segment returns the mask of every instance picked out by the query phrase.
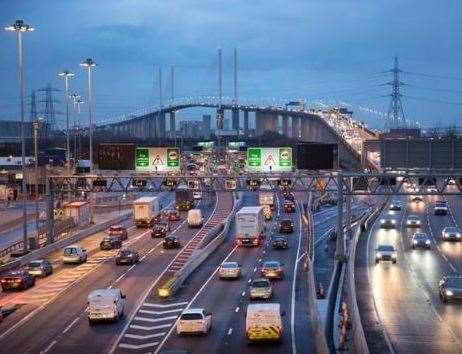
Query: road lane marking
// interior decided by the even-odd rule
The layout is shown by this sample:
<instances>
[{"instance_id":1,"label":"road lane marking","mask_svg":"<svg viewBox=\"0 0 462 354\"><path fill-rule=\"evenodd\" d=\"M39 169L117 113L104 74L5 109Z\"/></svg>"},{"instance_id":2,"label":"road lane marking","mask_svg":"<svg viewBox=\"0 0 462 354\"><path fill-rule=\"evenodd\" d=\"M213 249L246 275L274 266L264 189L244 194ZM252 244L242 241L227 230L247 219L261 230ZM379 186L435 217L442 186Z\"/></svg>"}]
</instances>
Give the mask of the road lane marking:
<instances>
[{"instance_id":1,"label":"road lane marking","mask_svg":"<svg viewBox=\"0 0 462 354\"><path fill-rule=\"evenodd\" d=\"M166 314L169 313L182 312L182 311L181 307L180 309L176 309L161 311L155 311L139 309L141 310L137 311L140 313L156 315Z\"/></svg>"},{"instance_id":2,"label":"road lane marking","mask_svg":"<svg viewBox=\"0 0 462 354\"><path fill-rule=\"evenodd\" d=\"M138 316L135 316L133 320L140 321L149 322L153 323L165 321L170 320L176 320L178 316L171 316L159 318L155 319Z\"/></svg>"},{"instance_id":3,"label":"road lane marking","mask_svg":"<svg viewBox=\"0 0 462 354\"><path fill-rule=\"evenodd\" d=\"M42 351L41 350L41 354L44 354L50 351L51 349L57 342L58 341L54 340Z\"/></svg>"},{"instance_id":4,"label":"road lane marking","mask_svg":"<svg viewBox=\"0 0 462 354\"><path fill-rule=\"evenodd\" d=\"M248 278L248 283L250 284L252 280L251 277L249 280Z\"/></svg>"},{"instance_id":5,"label":"road lane marking","mask_svg":"<svg viewBox=\"0 0 462 354\"><path fill-rule=\"evenodd\" d=\"M236 314L238 312L239 312L240 309L238 305L235 309Z\"/></svg>"},{"instance_id":6,"label":"road lane marking","mask_svg":"<svg viewBox=\"0 0 462 354\"><path fill-rule=\"evenodd\" d=\"M257 267L256 266L253 270L253 272L256 272L257 271Z\"/></svg>"},{"instance_id":7,"label":"road lane marking","mask_svg":"<svg viewBox=\"0 0 462 354\"><path fill-rule=\"evenodd\" d=\"M130 326L131 329L138 329L147 331L151 331L159 329L168 328L170 328L173 324L173 322L170 323L162 325L152 326L131 325Z\"/></svg>"},{"instance_id":8,"label":"road lane marking","mask_svg":"<svg viewBox=\"0 0 462 354\"><path fill-rule=\"evenodd\" d=\"M179 303L165 304L160 304L148 303L144 303L143 306L150 307L166 308L171 307L180 306L188 304L188 302L177 302Z\"/></svg>"},{"instance_id":9,"label":"road lane marking","mask_svg":"<svg viewBox=\"0 0 462 354\"><path fill-rule=\"evenodd\" d=\"M74 324L76 324L80 317L78 317L74 319L62 332L62 334L64 334L69 331Z\"/></svg>"},{"instance_id":10,"label":"road lane marking","mask_svg":"<svg viewBox=\"0 0 462 354\"><path fill-rule=\"evenodd\" d=\"M120 342L119 347L127 349L142 349L150 347L154 347L158 345L160 343L158 342L150 342L152 343L148 343L140 345L136 345L121 343Z\"/></svg>"},{"instance_id":11,"label":"road lane marking","mask_svg":"<svg viewBox=\"0 0 462 354\"><path fill-rule=\"evenodd\" d=\"M193 303L202 292L208 284L215 276L218 271L218 267L210 276L198 291L185 308L186 311ZM155 350L154 354L158 354L160 350L167 340L172 332L176 323L175 321L175 323L170 329L165 336L156 350ZM222 263L227 261L234 253L238 247L239 246L234 246L234 247L223 260Z\"/></svg>"},{"instance_id":12,"label":"road lane marking","mask_svg":"<svg viewBox=\"0 0 462 354\"><path fill-rule=\"evenodd\" d=\"M227 333L228 336L232 334L233 330L234 329L230 328L229 329Z\"/></svg>"},{"instance_id":13,"label":"road lane marking","mask_svg":"<svg viewBox=\"0 0 462 354\"><path fill-rule=\"evenodd\" d=\"M245 295L245 291L243 291L241 295L243 298Z\"/></svg>"},{"instance_id":14,"label":"road lane marking","mask_svg":"<svg viewBox=\"0 0 462 354\"><path fill-rule=\"evenodd\" d=\"M129 334L127 333L123 336L125 337L135 339L147 339L165 336L166 332L160 332L162 333L157 333L145 335L141 335Z\"/></svg>"}]
</instances>

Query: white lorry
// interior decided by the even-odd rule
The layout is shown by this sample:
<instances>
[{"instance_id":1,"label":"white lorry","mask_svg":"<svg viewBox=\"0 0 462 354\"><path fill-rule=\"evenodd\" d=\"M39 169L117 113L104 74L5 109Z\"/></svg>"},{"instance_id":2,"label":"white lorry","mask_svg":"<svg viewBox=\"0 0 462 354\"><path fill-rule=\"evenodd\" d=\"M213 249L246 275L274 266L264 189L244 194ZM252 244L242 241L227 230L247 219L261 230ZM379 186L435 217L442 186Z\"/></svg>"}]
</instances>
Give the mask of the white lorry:
<instances>
[{"instance_id":1,"label":"white lorry","mask_svg":"<svg viewBox=\"0 0 462 354\"><path fill-rule=\"evenodd\" d=\"M238 246L259 246L264 238L265 224L262 205L257 207L242 207L236 214L236 241L235 241Z\"/></svg>"},{"instance_id":2,"label":"white lorry","mask_svg":"<svg viewBox=\"0 0 462 354\"><path fill-rule=\"evenodd\" d=\"M158 197L141 197L133 202L133 206L134 222L137 227L152 227L160 216L160 206Z\"/></svg>"},{"instance_id":3,"label":"white lorry","mask_svg":"<svg viewBox=\"0 0 462 354\"><path fill-rule=\"evenodd\" d=\"M204 226L203 225L203 217L200 209L192 209L188 211L187 220L188 226L191 228L195 228Z\"/></svg>"},{"instance_id":4,"label":"white lorry","mask_svg":"<svg viewBox=\"0 0 462 354\"><path fill-rule=\"evenodd\" d=\"M261 206L268 205L272 210L274 207L274 202L275 196L274 192L271 188L270 186L263 186L260 188L259 195L259 205Z\"/></svg>"},{"instance_id":5,"label":"white lorry","mask_svg":"<svg viewBox=\"0 0 462 354\"><path fill-rule=\"evenodd\" d=\"M96 321L108 321L106 320L116 321L124 315L125 295L121 293L120 289L115 288L107 289L98 289L91 292L88 297L88 303L87 314L89 323L92 324Z\"/></svg>"}]
</instances>

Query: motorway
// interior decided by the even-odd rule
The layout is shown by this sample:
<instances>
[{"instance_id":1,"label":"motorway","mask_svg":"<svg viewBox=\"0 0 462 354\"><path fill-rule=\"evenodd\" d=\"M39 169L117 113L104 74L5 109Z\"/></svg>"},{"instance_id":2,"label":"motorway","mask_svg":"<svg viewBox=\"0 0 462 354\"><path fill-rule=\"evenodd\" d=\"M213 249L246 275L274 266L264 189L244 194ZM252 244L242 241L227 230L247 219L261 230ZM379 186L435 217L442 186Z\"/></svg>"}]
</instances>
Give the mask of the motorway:
<instances>
[{"instance_id":1,"label":"motorway","mask_svg":"<svg viewBox=\"0 0 462 354\"><path fill-rule=\"evenodd\" d=\"M113 324L89 327L85 312L88 293L96 288L118 287L127 295L126 304L126 319L138 306L139 301L179 251L175 250L163 250L161 246L162 239L151 239L149 230L129 228L129 241L124 244L139 251L141 258L141 263L130 267L116 266L113 260L114 251L97 251L89 254L88 262L78 266L64 266L51 276L38 282L36 287L21 293L2 294L1 299L8 297L2 302L24 304L0 324L0 353L17 353L19 348L22 353L55 352L77 353L83 350L102 353L109 351L108 346L125 325L125 319ZM172 231L185 245L200 229L188 229L184 213L182 213L182 220L172 224ZM59 290L50 298L36 299L41 290L53 291L55 286ZM205 219L211 215L213 207L202 207ZM92 237L95 244L102 237L102 233ZM36 301L28 301L23 298L33 298L29 293L34 293Z\"/></svg>"},{"instance_id":2,"label":"motorway","mask_svg":"<svg viewBox=\"0 0 462 354\"><path fill-rule=\"evenodd\" d=\"M397 221L397 229L386 230L379 227L379 221L376 221L369 231L361 237L355 264L356 272L356 283L359 308L366 336L371 352L378 353L394 352L401 353L462 353L462 308L460 304L454 303L443 304L439 297L438 284L443 276L461 274L462 268L462 243L443 241L440 233L445 226L462 226L462 200L460 196L447 197L450 213L446 216L433 214L433 205L438 196L428 196L421 202L411 202L409 197L401 197L403 204L403 211L392 211L384 210L377 220L386 214L392 214ZM375 264L375 250L378 244L393 244L397 250L397 264L385 263ZM412 249L410 238L415 231L426 232L431 238L431 250ZM406 217L411 214L419 217L421 221L421 228L408 228L405 223Z\"/></svg>"}]
</instances>

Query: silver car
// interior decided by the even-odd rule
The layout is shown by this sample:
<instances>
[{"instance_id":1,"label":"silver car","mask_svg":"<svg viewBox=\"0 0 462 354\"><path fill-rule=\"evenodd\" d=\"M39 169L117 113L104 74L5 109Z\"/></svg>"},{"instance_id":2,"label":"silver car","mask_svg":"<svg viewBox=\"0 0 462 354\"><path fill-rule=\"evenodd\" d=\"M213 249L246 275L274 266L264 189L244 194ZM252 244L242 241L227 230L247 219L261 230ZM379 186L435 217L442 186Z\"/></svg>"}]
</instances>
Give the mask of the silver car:
<instances>
[{"instance_id":1,"label":"silver car","mask_svg":"<svg viewBox=\"0 0 462 354\"><path fill-rule=\"evenodd\" d=\"M272 296L272 285L270 281L268 279L264 278L258 278L254 280L253 280L251 284L250 289L249 296L250 294L250 299L270 299Z\"/></svg>"},{"instance_id":2,"label":"silver car","mask_svg":"<svg viewBox=\"0 0 462 354\"><path fill-rule=\"evenodd\" d=\"M237 279L240 277L241 273L241 269L238 263L236 262L223 262L220 267L218 272L221 279Z\"/></svg>"},{"instance_id":3,"label":"silver car","mask_svg":"<svg viewBox=\"0 0 462 354\"><path fill-rule=\"evenodd\" d=\"M409 227L420 227L421 223L420 219L418 216L414 215L409 215L407 218L406 222L406 226Z\"/></svg>"},{"instance_id":4,"label":"silver car","mask_svg":"<svg viewBox=\"0 0 462 354\"><path fill-rule=\"evenodd\" d=\"M414 233L411 240L411 246L413 249L418 248L424 248L429 249L431 246L431 241L429 237L426 233L418 232L420 233Z\"/></svg>"},{"instance_id":5,"label":"silver car","mask_svg":"<svg viewBox=\"0 0 462 354\"><path fill-rule=\"evenodd\" d=\"M460 230L456 227L445 227L442 231L442 236L443 240L448 240L461 241L461 234Z\"/></svg>"},{"instance_id":6,"label":"silver car","mask_svg":"<svg viewBox=\"0 0 462 354\"><path fill-rule=\"evenodd\" d=\"M387 217L380 219L380 227L383 228L396 228L396 220L392 218L388 217Z\"/></svg>"},{"instance_id":7,"label":"silver car","mask_svg":"<svg viewBox=\"0 0 462 354\"><path fill-rule=\"evenodd\" d=\"M397 255L394 246L390 245L379 245L377 249L376 250L375 262L376 264L382 261L390 261L394 264L396 263L397 259Z\"/></svg>"}]
</instances>

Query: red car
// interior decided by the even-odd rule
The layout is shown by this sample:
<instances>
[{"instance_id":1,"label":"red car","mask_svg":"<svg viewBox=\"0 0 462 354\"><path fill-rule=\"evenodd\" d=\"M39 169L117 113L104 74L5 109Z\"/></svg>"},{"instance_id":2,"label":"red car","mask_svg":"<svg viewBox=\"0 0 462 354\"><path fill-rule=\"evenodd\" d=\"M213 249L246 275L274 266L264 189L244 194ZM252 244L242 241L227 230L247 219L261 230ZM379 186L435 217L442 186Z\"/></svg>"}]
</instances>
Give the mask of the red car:
<instances>
[{"instance_id":1,"label":"red car","mask_svg":"<svg viewBox=\"0 0 462 354\"><path fill-rule=\"evenodd\" d=\"M166 218L170 221L179 221L180 219L180 215L179 211L171 209L172 210L167 210L165 213Z\"/></svg>"},{"instance_id":2,"label":"red car","mask_svg":"<svg viewBox=\"0 0 462 354\"><path fill-rule=\"evenodd\" d=\"M122 240L127 240L128 238L128 233L126 228L121 225L114 225L109 228L107 233L108 233L109 236L116 236L120 238Z\"/></svg>"}]
</instances>

